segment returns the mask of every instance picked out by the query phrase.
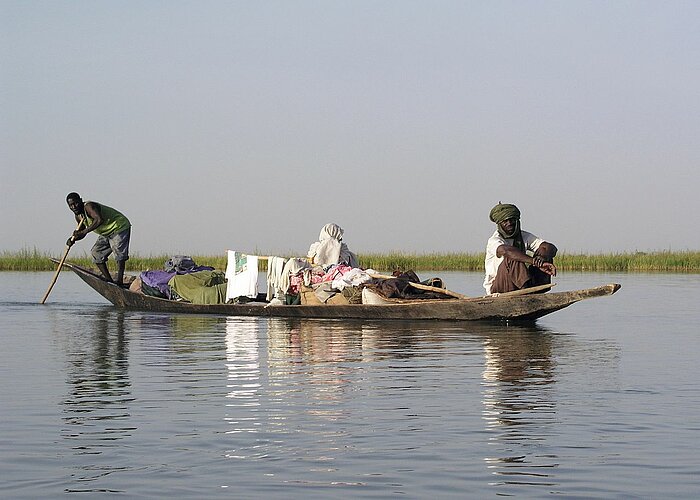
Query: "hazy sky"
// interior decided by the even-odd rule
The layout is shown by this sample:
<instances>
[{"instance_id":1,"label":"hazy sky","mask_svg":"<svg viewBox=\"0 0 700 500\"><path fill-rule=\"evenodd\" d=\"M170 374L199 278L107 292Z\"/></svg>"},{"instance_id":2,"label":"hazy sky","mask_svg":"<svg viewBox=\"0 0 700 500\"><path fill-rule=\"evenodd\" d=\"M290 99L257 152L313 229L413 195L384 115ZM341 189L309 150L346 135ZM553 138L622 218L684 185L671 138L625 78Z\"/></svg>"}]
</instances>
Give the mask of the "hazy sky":
<instances>
[{"instance_id":1,"label":"hazy sky","mask_svg":"<svg viewBox=\"0 0 700 500\"><path fill-rule=\"evenodd\" d=\"M494 227L487 214L499 199L521 207L523 228L548 239L569 253L699 249L700 125L700 1L329 1L146 1L0 1L0 251L34 248L59 254L75 225L64 199L70 190L123 211L133 223L131 252L142 254L217 254L229 249L266 253L305 253L325 222L336 222L345 229L345 240L353 251L481 252ZM88 251L95 237L91 234L76 249Z\"/></svg>"}]
</instances>

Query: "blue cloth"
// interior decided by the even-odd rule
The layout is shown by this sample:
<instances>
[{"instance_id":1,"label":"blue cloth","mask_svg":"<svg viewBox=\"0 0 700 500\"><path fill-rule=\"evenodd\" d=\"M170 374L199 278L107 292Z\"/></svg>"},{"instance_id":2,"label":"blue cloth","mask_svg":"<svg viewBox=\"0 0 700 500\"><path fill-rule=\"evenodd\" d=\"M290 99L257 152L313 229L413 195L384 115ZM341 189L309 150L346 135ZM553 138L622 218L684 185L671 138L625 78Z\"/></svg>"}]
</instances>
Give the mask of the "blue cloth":
<instances>
[{"instance_id":1,"label":"blue cloth","mask_svg":"<svg viewBox=\"0 0 700 500\"><path fill-rule=\"evenodd\" d=\"M170 289L168 282L171 278L177 274L175 271L170 272L158 270L153 270L151 271L145 271L140 274L140 276L142 283L149 287L160 291L163 297L170 299L171 298Z\"/></svg>"}]
</instances>

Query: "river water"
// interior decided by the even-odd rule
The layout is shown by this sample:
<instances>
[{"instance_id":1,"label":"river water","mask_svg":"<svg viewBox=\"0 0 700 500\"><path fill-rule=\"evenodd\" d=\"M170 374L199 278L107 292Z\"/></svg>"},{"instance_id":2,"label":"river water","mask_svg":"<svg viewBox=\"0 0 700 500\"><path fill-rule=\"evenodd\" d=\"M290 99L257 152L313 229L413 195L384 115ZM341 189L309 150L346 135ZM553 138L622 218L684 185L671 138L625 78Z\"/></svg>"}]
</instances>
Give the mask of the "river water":
<instances>
[{"instance_id":1,"label":"river water","mask_svg":"<svg viewBox=\"0 0 700 500\"><path fill-rule=\"evenodd\" d=\"M63 272L45 306L39 304L53 273L0 273L0 406L0 498L112 497L131 498L491 498L510 495L520 498L697 498L700 493L700 275L563 273L555 290L582 288L612 282L623 284L617 295L581 302L529 325L434 322L382 322L267 319L123 312L112 307L70 272ZM480 295L480 275L472 273L437 273L453 291Z\"/></svg>"}]
</instances>

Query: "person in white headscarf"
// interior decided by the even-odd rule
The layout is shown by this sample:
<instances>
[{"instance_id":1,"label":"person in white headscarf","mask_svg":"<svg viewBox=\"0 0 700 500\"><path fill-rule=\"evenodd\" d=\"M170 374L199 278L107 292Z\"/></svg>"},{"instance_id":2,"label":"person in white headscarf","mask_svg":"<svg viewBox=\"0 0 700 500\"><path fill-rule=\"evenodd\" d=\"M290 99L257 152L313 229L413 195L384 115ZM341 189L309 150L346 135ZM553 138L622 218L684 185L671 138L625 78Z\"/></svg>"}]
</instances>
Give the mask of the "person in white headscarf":
<instances>
[{"instance_id":1,"label":"person in white headscarf","mask_svg":"<svg viewBox=\"0 0 700 500\"><path fill-rule=\"evenodd\" d=\"M321 229L318 241L311 244L307 256L309 260L312 264L323 266L337 264L345 264L353 268L359 267L356 255L349 250L347 246L342 240L344 232L342 228L336 224L332 223L328 223Z\"/></svg>"}]
</instances>

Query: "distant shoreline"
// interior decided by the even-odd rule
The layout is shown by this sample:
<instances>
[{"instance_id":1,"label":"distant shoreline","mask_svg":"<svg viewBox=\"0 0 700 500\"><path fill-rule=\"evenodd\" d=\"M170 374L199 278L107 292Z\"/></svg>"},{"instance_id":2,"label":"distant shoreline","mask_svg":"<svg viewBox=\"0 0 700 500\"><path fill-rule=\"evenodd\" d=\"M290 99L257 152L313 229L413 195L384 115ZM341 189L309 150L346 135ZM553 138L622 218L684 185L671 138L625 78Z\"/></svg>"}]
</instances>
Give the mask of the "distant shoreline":
<instances>
[{"instance_id":1,"label":"distant shoreline","mask_svg":"<svg viewBox=\"0 0 700 500\"><path fill-rule=\"evenodd\" d=\"M554 260L561 271L591 272L659 272L700 273L700 251L660 251L655 252L602 253L598 254L561 254ZM374 269L380 271L392 271L396 269L422 271L452 271L483 272L483 253L442 253L420 254L394 252L358 254L360 267ZM56 265L50 261L50 257L61 258L46 252L25 249L21 251L0 253L0 271L48 271L55 270ZM161 269L171 255L143 256L134 253L127 263L127 272L138 272L150 269ZM207 265L223 270L226 266L226 257L222 255L211 256L203 255L192 255L198 265ZM87 267L93 267L92 260L84 250L68 256L69 261ZM266 261L261 261L260 271L266 270ZM114 262L110 257L109 264L111 268Z\"/></svg>"}]
</instances>

